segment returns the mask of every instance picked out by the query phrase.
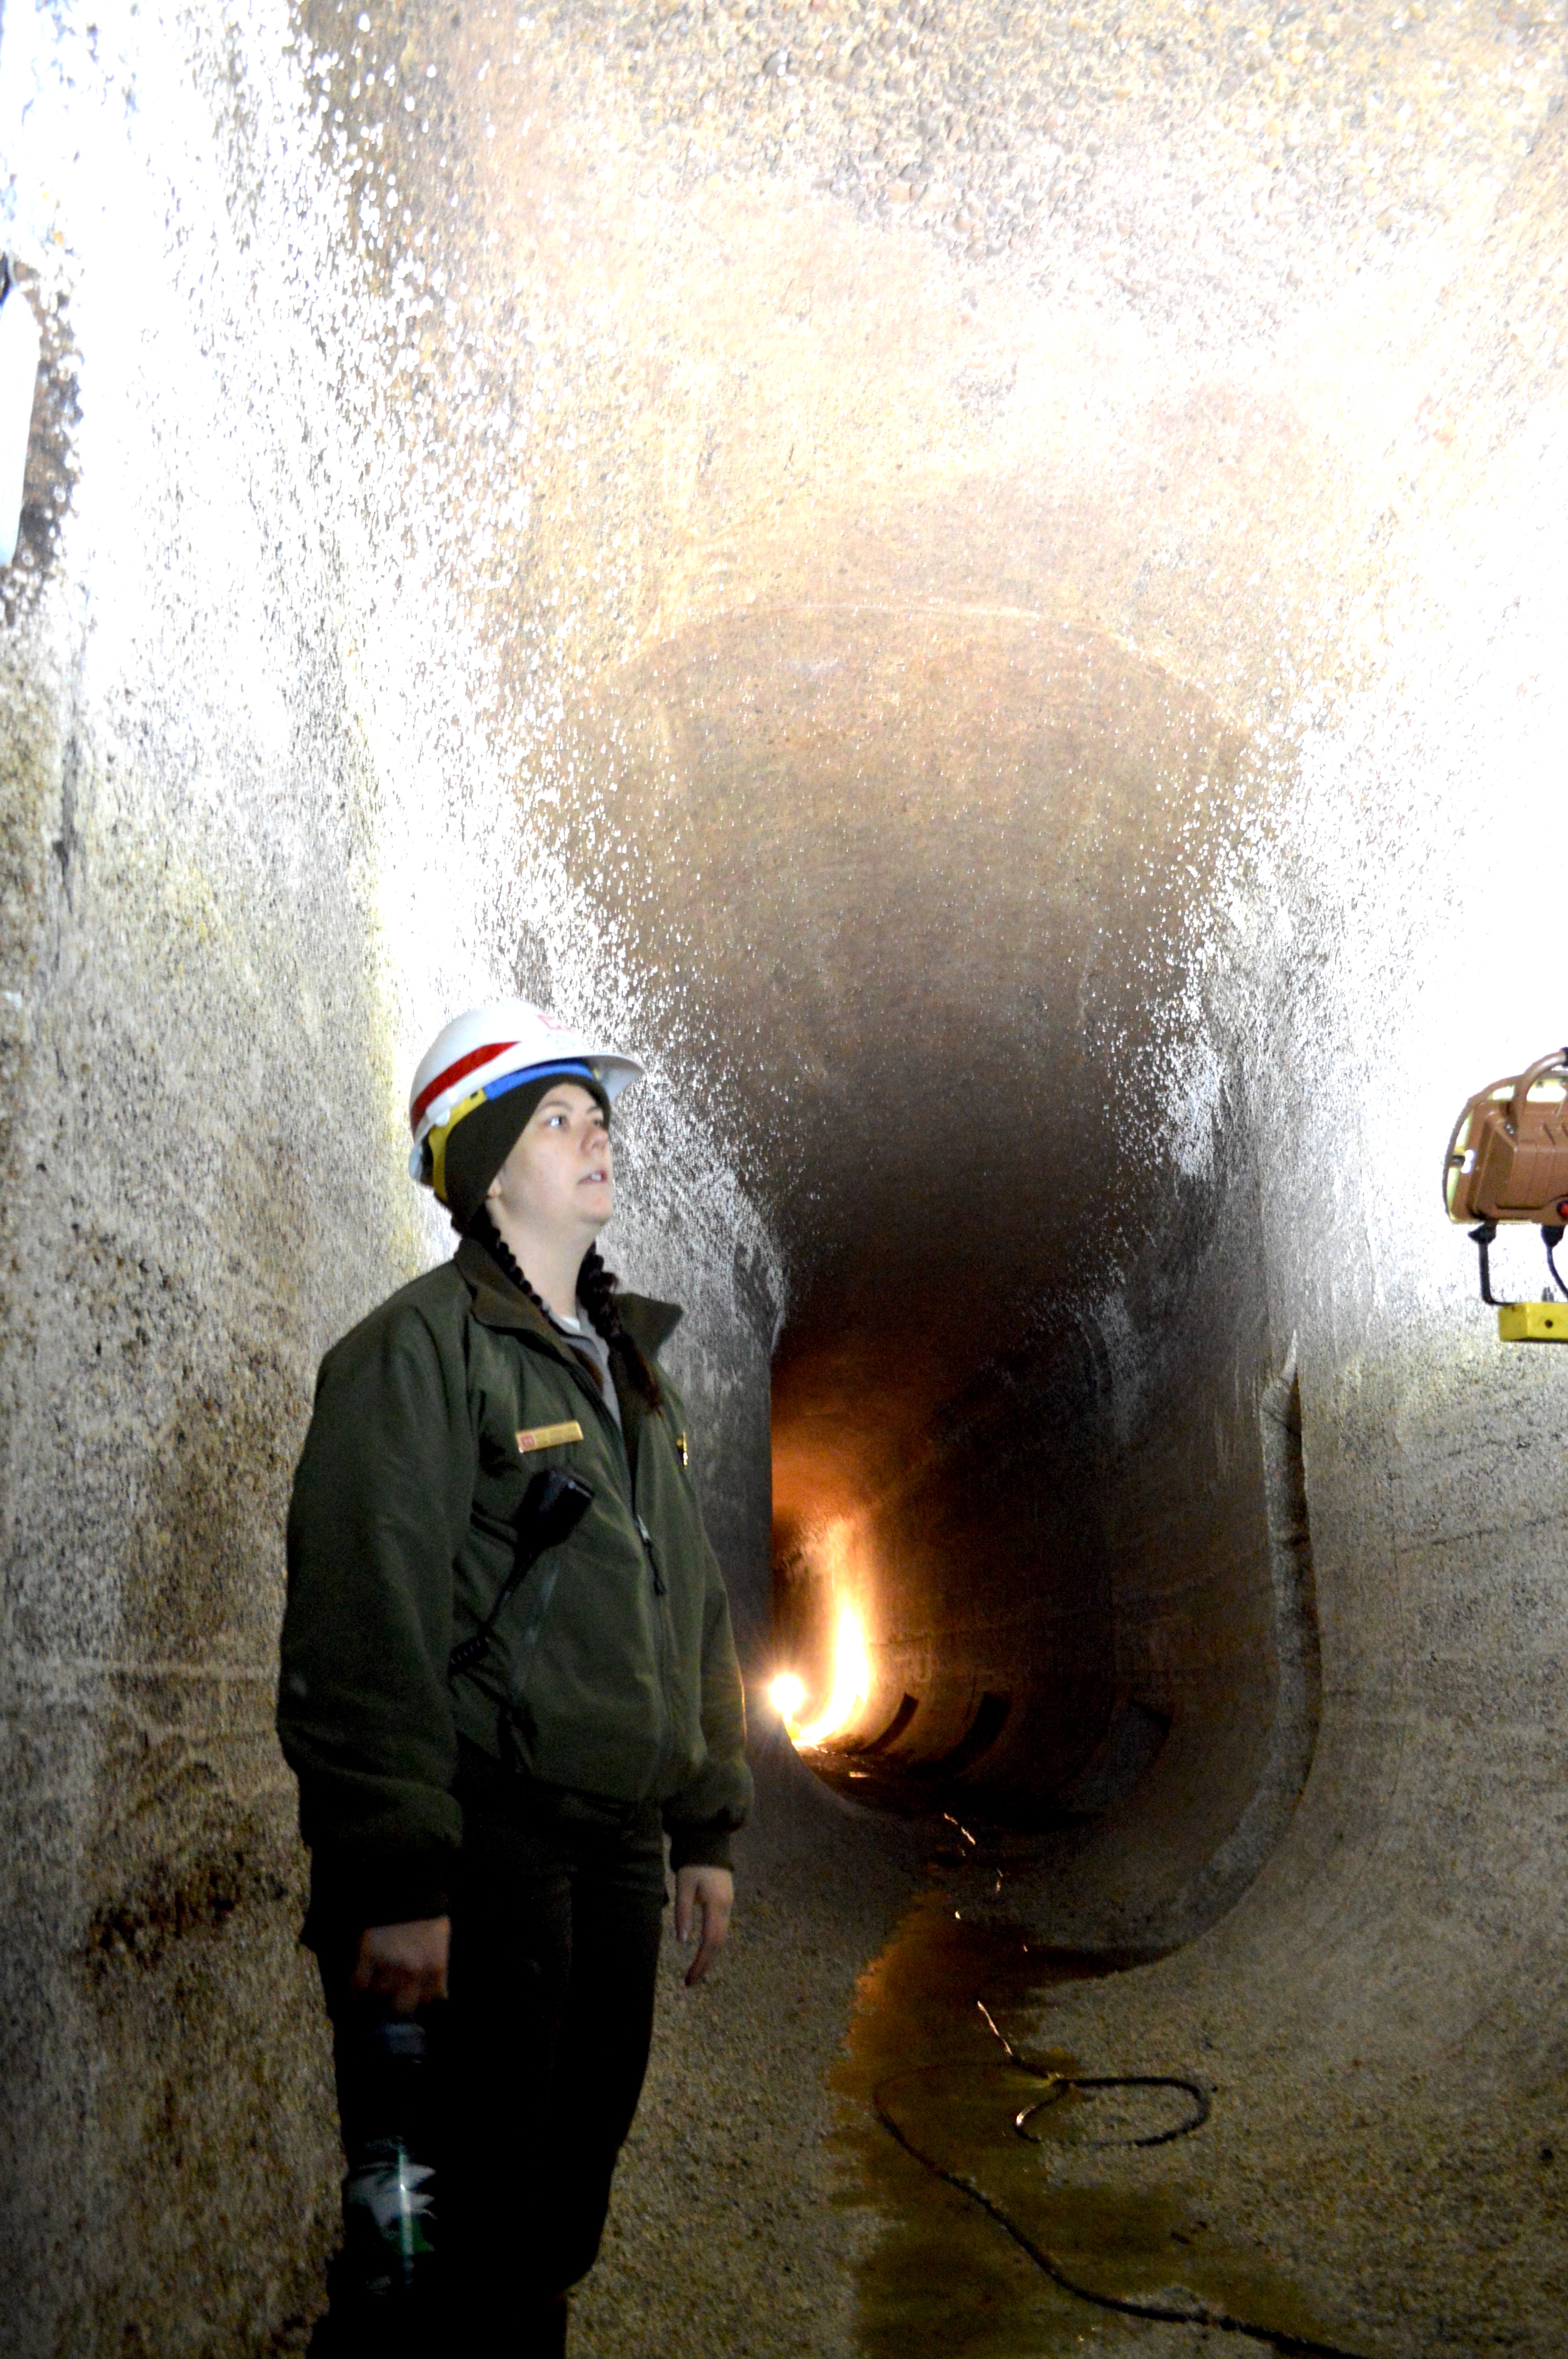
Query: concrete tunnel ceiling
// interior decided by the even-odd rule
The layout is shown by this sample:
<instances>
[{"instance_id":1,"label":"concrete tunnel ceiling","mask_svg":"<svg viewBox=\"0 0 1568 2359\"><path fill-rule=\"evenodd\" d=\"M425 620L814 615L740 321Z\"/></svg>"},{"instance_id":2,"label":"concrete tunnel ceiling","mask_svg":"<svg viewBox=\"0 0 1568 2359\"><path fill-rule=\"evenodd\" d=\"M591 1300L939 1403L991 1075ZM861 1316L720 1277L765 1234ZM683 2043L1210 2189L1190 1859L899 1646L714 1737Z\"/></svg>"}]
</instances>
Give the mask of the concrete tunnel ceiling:
<instances>
[{"instance_id":1,"label":"concrete tunnel ceiling","mask_svg":"<svg viewBox=\"0 0 1568 2359\"><path fill-rule=\"evenodd\" d=\"M822 1689L837 1596L858 1596L878 1667L855 1729L865 1736L916 1686L924 1712L903 1749L953 1760L1030 1689L995 1759L1014 1802L1061 1796L1130 1696L1127 1600L1085 1451L1018 1464L1000 1430L976 1440L976 1370L1024 1353L1036 1418L1083 1432L1094 1389L1080 1311L1095 1286L1163 1249L1179 1295L1219 1232L1238 1269L1258 1245L1224 1228L1250 1150L1227 1121L1222 1076L1247 1016L1223 981L1230 897L1290 828L1293 744L1348 702L1384 652L1412 514L1460 510L1478 461L1459 432L1500 278L1537 285L1554 270L1523 188L1498 226L1498 177L1542 130L1560 73L1544 12L1446 10L1412 43L1412 19L1144 8L1094 21L1038 11L811 6L615 10L312 11L368 239L386 273L421 512L446 511L452 579L493 681L493 736L527 795L530 830L603 925L654 1045L696 1078L743 1178L787 1252L790 1305L774 1366L774 1494L783 1644ZM1185 1672L1145 1681L1154 1723L1219 1707L1239 1736L1197 1848L1241 1809L1278 1706L1280 1632L1265 1625L1266 1498L1260 1467L1231 1509L1252 1563L1191 1575ZM969 1444L946 1450L878 1539L877 1506L956 1425ZM952 1495L1032 1492L1030 1516L984 1524ZM549 986L548 911L521 953L523 983ZM1255 1349L1246 1288L1210 1315Z\"/></svg>"}]
</instances>

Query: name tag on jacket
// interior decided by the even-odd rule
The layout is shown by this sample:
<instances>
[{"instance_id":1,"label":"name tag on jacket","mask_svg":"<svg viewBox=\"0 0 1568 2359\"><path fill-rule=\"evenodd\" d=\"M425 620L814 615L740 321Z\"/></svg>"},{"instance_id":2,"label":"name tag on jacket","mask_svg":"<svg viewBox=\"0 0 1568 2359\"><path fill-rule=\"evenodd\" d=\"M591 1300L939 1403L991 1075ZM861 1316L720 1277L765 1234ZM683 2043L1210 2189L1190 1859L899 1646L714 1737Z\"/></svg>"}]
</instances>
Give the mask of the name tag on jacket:
<instances>
[{"instance_id":1,"label":"name tag on jacket","mask_svg":"<svg viewBox=\"0 0 1568 2359\"><path fill-rule=\"evenodd\" d=\"M584 1437L580 1423L574 1419L536 1429L518 1430L515 1435L516 1447L520 1454L526 1454L540 1450L580 1441Z\"/></svg>"}]
</instances>

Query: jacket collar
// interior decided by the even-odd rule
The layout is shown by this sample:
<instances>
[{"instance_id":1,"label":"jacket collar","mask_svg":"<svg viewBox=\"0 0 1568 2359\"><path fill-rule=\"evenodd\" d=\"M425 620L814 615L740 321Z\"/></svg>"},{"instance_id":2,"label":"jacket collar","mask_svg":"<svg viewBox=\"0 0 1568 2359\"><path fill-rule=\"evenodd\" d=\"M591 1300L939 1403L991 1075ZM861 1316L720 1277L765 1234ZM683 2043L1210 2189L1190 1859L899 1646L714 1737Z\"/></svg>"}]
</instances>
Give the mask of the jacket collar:
<instances>
[{"instance_id":1,"label":"jacket collar","mask_svg":"<svg viewBox=\"0 0 1568 2359\"><path fill-rule=\"evenodd\" d=\"M563 1357L570 1351L567 1339L514 1285L477 1239L465 1236L460 1244L453 1262L472 1295L473 1316L487 1326L519 1331L546 1343ZM654 1359L685 1315L680 1306L633 1294L620 1293L615 1299L623 1327L646 1359Z\"/></svg>"},{"instance_id":2,"label":"jacket collar","mask_svg":"<svg viewBox=\"0 0 1568 2359\"><path fill-rule=\"evenodd\" d=\"M474 1237L463 1236L454 1257L455 1266L471 1292L473 1315L487 1326L524 1331L559 1349L562 1339L535 1304L519 1292L484 1247Z\"/></svg>"}]
</instances>

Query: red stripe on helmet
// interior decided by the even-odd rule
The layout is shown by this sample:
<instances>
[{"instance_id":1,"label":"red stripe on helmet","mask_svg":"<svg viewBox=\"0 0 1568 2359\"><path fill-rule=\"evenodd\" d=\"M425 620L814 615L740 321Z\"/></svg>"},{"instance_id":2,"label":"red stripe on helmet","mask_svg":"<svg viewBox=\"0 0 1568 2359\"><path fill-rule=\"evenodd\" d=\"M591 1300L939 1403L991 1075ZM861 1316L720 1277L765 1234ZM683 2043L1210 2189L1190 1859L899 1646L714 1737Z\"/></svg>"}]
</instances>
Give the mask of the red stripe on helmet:
<instances>
[{"instance_id":1,"label":"red stripe on helmet","mask_svg":"<svg viewBox=\"0 0 1568 2359\"><path fill-rule=\"evenodd\" d=\"M480 1067L518 1044L514 1040L490 1044L476 1049L443 1070L425 1089L413 1103L410 1111L411 1130L416 1131L427 1105L455 1083Z\"/></svg>"}]
</instances>

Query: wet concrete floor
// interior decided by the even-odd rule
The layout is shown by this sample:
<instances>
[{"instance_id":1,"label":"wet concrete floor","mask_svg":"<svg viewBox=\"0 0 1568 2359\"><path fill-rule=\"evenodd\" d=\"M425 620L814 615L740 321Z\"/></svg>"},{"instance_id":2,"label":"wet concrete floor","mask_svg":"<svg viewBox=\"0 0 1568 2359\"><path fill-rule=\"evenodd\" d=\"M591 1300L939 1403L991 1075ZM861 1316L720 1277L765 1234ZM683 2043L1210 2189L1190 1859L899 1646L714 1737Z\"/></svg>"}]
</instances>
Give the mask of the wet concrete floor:
<instances>
[{"instance_id":1,"label":"wet concrete floor","mask_svg":"<svg viewBox=\"0 0 1568 2359\"><path fill-rule=\"evenodd\" d=\"M1204 2056L1076 2054L1049 2036L1074 2013L1051 2002L1134 1961L1041 1947L1002 1919L1007 1880L942 1823L838 1815L825 1842L822 1795L776 1780L741 1870L736 1934L710 1988L687 1994L671 1945L648 2091L623 2161L603 2258L575 2302L574 2359L1045 2359L1087 2352L1173 2359L1199 2349L1342 2354L1348 2346L1322 2325L1307 2291L1215 2201L1212 2149L1226 2139L1238 2093L1206 2082Z\"/></svg>"},{"instance_id":2,"label":"wet concrete floor","mask_svg":"<svg viewBox=\"0 0 1568 2359\"><path fill-rule=\"evenodd\" d=\"M1021 1932L964 1916L948 1886L918 1897L860 1983L846 2056L831 2075L848 2115L839 2140L854 2180L885 2223L859 2267L857 2349L868 2359L902 2359L925 2350L976 2359L1085 2350L1173 2353L1210 2344L1293 2353L1336 2353L1303 2298L1260 2253L1212 2220L1183 2165L1182 2147L1212 2131L1210 2095L1195 2071L1141 2058L1116 2069L1031 2041L1027 2028L1044 1994L1055 1984L1114 1973L1120 1961L1033 1947Z\"/></svg>"}]
</instances>

